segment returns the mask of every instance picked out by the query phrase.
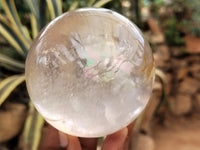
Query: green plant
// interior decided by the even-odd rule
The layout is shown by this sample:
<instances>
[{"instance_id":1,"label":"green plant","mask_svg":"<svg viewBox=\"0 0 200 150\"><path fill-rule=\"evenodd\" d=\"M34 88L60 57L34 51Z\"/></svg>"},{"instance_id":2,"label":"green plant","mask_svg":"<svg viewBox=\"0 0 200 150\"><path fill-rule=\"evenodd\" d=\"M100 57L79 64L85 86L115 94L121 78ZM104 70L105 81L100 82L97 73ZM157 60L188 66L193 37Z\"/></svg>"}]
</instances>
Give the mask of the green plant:
<instances>
[{"instance_id":1,"label":"green plant","mask_svg":"<svg viewBox=\"0 0 200 150\"><path fill-rule=\"evenodd\" d=\"M176 12L184 17L180 19L180 25L184 30L184 31L186 34L191 33L196 36L200 37L200 17L199 19L200 13L200 8L199 10L200 5L200 1L192 0L177 0L177 5L182 8L179 12ZM180 17L180 15L178 15L177 18L178 20ZM176 10L175 8L174 10Z\"/></svg>"},{"instance_id":2,"label":"green plant","mask_svg":"<svg viewBox=\"0 0 200 150\"><path fill-rule=\"evenodd\" d=\"M0 0L0 12L3 11L0 15L0 34L6 39L10 46L6 50L2 48L0 50L0 65L1 69L0 80L0 105L6 101L6 100L13 91L16 88L25 81L24 71L25 67L24 63L29 49L33 39L37 36L39 32L44 26L46 24L57 16L63 13L63 11L72 10L77 8L86 6L95 7L100 7L112 0L98 0L100 1L92 0L87 1L83 0L76 1L48 0L24 0L27 8L28 6L30 10L24 13L19 15L17 9L15 0ZM24 137L25 145L26 149L36 150L38 146L40 137L40 131L42 127L44 122L41 116L36 111L31 103L29 103L29 110L31 115L27 116L26 124L24 128ZM22 24L20 16L27 16L27 24Z\"/></svg>"},{"instance_id":3,"label":"green plant","mask_svg":"<svg viewBox=\"0 0 200 150\"><path fill-rule=\"evenodd\" d=\"M166 39L167 44L171 46L174 45L178 45L176 46L183 45L185 43L183 38L182 38L180 33L177 27L177 21L174 17L170 17L172 18L167 19L165 23L166 29L164 32Z\"/></svg>"},{"instance_id":4,"label":"green plant","mask_svg":"<svg viewBox=\"0 0 200 150\"><path fill-rule=\"evenodd\" d=\"M151 13L155 16L159 18L163 21L163 19L165 20L169 20L169 21L173 19L176 21L176 25L177 31L175 32L181 32L185 34L192 34L196 36L200 37L200 17L199 19L200 13L200 8L199 10L200 5L200 1L194 0L173 0L169 1L163 0L143 0L143 3L146 5L150 5L151 9ZM177 41L179 44L179 39Z\"/></svg>"}]
</instances>

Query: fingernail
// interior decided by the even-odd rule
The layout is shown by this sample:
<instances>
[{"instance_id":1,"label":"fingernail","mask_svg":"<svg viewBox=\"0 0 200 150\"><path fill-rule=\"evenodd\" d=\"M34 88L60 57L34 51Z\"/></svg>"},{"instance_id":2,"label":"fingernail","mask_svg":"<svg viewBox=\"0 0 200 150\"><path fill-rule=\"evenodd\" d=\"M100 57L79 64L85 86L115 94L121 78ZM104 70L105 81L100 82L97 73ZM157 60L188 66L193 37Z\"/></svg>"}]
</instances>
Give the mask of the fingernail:
<instances>
[{"instance_id":1,"label":"fingernail","mask_svg":"<svg viewBox=\"0 0 200 150\"><path fill-rule=\"evenodd\" d=\"M60 146L63 148L67 147L68 143L68 140L66 134L60 131L59 130L59 134Z\"/></svg>"}]
</instances>

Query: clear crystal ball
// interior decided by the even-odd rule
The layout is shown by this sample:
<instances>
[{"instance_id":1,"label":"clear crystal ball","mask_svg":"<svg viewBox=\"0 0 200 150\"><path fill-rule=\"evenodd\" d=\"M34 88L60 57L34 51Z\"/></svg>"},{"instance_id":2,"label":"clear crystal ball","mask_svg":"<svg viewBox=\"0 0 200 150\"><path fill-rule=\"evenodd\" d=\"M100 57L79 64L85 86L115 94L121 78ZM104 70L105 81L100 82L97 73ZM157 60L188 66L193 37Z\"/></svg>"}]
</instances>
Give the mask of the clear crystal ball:
<instances>
[{"instance_id":1,"label":"clear crystal ball","mask_svg":"<svg viewBox=\"0 0 200 150\"><path fill-rule=\"evenodd\" d=\"M45 119L48 122L56 128L66 133L77 136L84 137L100 137L114 132L126 126L136 118L144 108L148 101L152 91L152 86L154 78L154 63L151 49L138 28L129 20L117 13L107 9L85 8L63 14L52 21L43 29L32 45L26 61L26 81L29 94L35 106Z\"/></svg>"}]
</instances>

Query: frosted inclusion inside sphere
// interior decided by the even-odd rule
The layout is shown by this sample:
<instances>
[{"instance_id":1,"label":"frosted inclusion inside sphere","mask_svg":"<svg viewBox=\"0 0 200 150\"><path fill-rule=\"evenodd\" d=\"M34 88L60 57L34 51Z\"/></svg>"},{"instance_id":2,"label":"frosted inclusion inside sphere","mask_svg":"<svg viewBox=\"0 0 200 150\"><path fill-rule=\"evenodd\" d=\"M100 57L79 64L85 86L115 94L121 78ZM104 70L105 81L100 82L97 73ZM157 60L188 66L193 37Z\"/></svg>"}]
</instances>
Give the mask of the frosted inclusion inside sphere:
<instances>
[{"instance_id":1,"label":"frosted inclusion inside sphere","mask_svg":"<svg viewBox=\"0 0 200 150\"><path fill-rule=\"evenodd\" d=\"M26 78L29 94L36 107L46 120L48 122L58 129L66 133L83 137L97 137L106 135L114 132L127 125L136 118L146 105L150 96L152 89L152 84L154 76L154 65L151 50L141 34L138 28L128 20L122 16L112 11L104 9L93 9L82 9L64 14L58 17L48 24L33 43L26 62Z\"/></svg>"}]
</instances>

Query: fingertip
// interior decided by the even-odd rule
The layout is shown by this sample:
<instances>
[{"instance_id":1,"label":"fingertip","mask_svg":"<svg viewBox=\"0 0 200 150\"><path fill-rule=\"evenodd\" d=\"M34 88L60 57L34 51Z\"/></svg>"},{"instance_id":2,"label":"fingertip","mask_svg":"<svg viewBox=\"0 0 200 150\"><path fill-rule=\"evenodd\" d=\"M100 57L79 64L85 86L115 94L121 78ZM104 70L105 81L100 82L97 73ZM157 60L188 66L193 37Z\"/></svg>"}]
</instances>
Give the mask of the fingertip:
<instances>
[{"instance_id":1,"label":"fingertip","mask_svg":"<svg viewBox=\"0 0 200 150\"><path fill-rule=\"evenodd\" d=\"M44 150L57 149L60 147L59 139L58 130L57 130L51 126L49 125L42 130L45 130L42 137L41 142L41 143L38 149L40 150Z\"/></svg>"},{"instance_id":2,"label":"fingertip","mask_svg":"<svg viewBox=\"0 0 200 150\"><path fill-rule=\"evenodd\" d=\"M81 150L81 147L80 142L78 138L78 137L73 136L71 135L67 135L68 143L68 145L66 150Z\"/></svg>"},{"instance_id":3,"label":"fingertip","mask_svg":"<svg viewBox=\"0 0 200 150\"><path fill-rule=\"evenodd\" d=\"M123 149L125 141L128 135L128 128L126 127L112 134L107 136L102 147L102 150L119 150L117 149L121 150Z\"/></svg>"}]
</instances>

